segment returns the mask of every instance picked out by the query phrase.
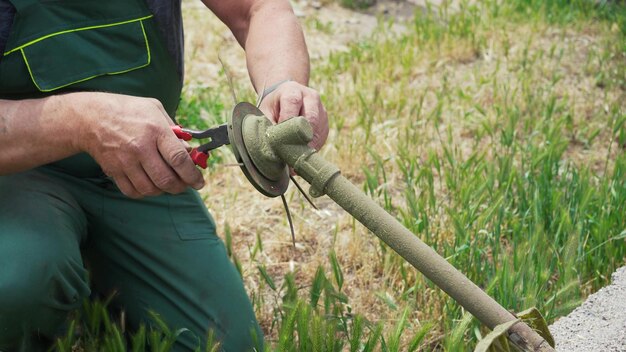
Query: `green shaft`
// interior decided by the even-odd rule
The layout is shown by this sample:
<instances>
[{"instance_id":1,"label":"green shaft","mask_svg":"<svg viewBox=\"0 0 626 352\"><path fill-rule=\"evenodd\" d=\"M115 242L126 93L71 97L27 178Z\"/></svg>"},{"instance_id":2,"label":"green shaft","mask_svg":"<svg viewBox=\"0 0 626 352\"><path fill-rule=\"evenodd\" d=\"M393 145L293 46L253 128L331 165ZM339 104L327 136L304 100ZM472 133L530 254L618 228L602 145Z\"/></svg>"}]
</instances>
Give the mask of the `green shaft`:
<instances>
[{"instance_id":1,"label":"green shaft","mask_svg":"<svg viewBox=\"0 0 626 352\"><path fill-rule=\"evenodd\" d=\"M403 226L345 178L341 175L337 175L326 186L325 193L350 214L423 274L491 329L502 323L515 319L513 315L506 310L464 275L456 269L430 247Z\"/></svg>"},{"instance_id":2,"label":"green shaft","mask_svg":"<svg viewBox=\"0 0 626 352\"><path fill-rule=\"evenodd\" d=\"M435 251L407 229L388 213L367 196L342 175L337 174L326 185L324 192L339 205L412 265L489 328L493 329L498 325L516 319L514 316L448 262ZM511 328L511 333L519 336L524 336L530 351L552 350L547 343L525 324L520 322ZM517 339L516 335L510 338Z\"/></svg>"}]
</instances>

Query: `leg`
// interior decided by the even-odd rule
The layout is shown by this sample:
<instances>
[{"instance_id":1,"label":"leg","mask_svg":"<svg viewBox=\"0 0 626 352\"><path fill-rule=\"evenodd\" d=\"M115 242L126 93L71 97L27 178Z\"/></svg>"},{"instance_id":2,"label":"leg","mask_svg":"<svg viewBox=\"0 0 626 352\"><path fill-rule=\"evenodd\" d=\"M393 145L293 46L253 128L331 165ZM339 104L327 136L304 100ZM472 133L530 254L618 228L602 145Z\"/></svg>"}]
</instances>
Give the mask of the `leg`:
<instances>
[{"instance_id":1,"label":"leg","mask_svg":"<svg viewBox=\"0 0 626 352\"><path fill-rule=\"evenodd\" d=\"M89 295L86 273L82 263L79 247L81 237L86 231L83 213L68 192L63 189L51 178L34 171L0 177L0 350L18 349L28 351L43 348L40 337L51 339L66 319L68 312L80 306L83 299Z\"/></svg>"},{"instance_id":2,"label":"leg","mask_svg":"<svg viewBox=\"0 0 626 352\"><path fill-rule=\"evenodd\" d=\"M220 340L225 351L249 351L258 345L254 340L262 341L262 335L240 277L227 257L224 245L216 235L214 223L196 192L191 190L179 196L166 195L148 198L138 201L126 198L116 190L108 189L102 216L90 221L93 229L90 233L90 238L88 258L91 266L94 289L104 295L116 290L117 296L113 303L125 310L130 325L136 329L140 323L149 323L148 309L157 312L172 329L187 328L190 332L181 334L174 350L192 350L205 341L208 332L211 328Z\"/></svg>"}]
</instances>

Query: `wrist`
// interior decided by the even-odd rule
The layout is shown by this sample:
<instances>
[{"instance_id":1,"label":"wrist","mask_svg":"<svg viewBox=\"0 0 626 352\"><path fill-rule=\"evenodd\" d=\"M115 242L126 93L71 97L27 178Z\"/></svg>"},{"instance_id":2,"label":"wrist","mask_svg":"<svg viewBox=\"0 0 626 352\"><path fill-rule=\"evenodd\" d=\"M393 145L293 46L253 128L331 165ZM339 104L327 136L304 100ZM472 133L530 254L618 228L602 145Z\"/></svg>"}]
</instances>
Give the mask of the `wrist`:
<instances>
[{"instance_id":1,"label":"wrist","mask_svg":"<svg viewBox=\"0 0 626 352\"><path fill-rule=\"evenodd\" d=\"M100 93L84 92L77 92L54 96L56 101L56 110L60 116L57 124L63 130L58 132L69 137L69 147L78 152L88 152L89 146L88 142L94 140L95 136L93 131L97 131L97 125L102 107Z\"/></svg>"}]
</instances>

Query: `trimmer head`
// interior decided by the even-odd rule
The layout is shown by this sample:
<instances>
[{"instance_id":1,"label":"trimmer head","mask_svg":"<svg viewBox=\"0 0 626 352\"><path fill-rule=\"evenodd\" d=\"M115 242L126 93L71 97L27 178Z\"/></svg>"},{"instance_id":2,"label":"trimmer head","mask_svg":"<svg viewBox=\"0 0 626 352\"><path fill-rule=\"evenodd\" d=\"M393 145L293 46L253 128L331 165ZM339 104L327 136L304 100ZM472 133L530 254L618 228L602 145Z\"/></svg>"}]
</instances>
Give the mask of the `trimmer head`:
<instances>
[{"instance_id":1,"label":"trimmer head","mask_svg":"<svg viewBox=\"0 0 626 352\"><path fill-rule=\"evenodd\" d=\"M251 148L262 148L257 142L261 140L257 134L254 125L261 122L271 126L271 123L258 108L251 104L246 102L241 102L234 107L232 119L229 124L228 135L233 152L243 172L251 184L260 192L269 197L276 197L284 194L288 188L289 182L289 170L286 164L280 161L269 162L265 160L254 160L248 151ZM264 120L257 118L261 116Z\"/></svg>"}]
</instances>

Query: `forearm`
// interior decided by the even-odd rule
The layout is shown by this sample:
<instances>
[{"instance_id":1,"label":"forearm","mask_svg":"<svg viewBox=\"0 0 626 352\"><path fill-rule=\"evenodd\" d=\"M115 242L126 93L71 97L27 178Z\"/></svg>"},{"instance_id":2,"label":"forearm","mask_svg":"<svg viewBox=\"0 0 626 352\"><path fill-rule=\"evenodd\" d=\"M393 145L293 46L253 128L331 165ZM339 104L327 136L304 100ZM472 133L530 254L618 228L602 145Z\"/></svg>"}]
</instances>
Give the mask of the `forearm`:
<instances>
[{"instance_id":1,"label":"forearm","mask_svg":"<svg viewBox=\"0 0 626 352\"><path fill-rule=\"evenodd\" d=\"M231 30L240 44L246 50L246 60L252 83L259 94L264 87L286 79L294 80L304 85L308 85L309 73L309 58L302 30L288 0L238 0L234 1L212 0L203 0L206 6L212 10Z\"/></svg>"},{"instance_id":2,"label":"forearm","mask_svg":"<svg viewBox=\"0 0 626 352\"><path fill-rule=\"evenodd\" d=\"M69 104L68 96L58 95L40 99L12 100L0 100L0 175L22 171L61 159L79 152L75 139L78 121L71 118L76 102Z\"/></svg>"},{"instance_id":3,"label":"forearm","mask_svg":"<svg viewBox=\"0 0 626 352\"><path fill-rule=\"evenodd\" d=\"M286 79L291 79L308 86L309 74L309 57L302 30L292 9L287 1L274 1L264 6L257 6L251 13L248 33L245 40L246 59L251 79L256 90L260 94L265 87Z\"/></svg>"}]
</instances>

